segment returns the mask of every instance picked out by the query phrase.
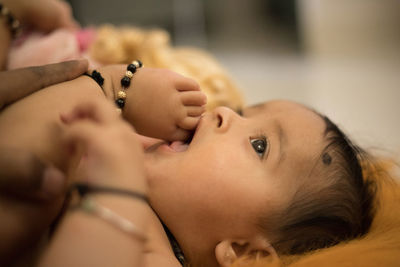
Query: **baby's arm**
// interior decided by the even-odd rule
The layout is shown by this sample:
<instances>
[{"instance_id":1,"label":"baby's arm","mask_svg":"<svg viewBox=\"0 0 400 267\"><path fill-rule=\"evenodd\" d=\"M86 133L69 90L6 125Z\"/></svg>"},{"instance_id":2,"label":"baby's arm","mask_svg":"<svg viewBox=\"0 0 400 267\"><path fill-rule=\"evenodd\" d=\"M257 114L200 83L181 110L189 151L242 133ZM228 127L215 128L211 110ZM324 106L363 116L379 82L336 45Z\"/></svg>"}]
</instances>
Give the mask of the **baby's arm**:
<instances>
[{"instance_id":1,"label":"baby's arm","mask_svg":"<svg viewBox=\"0 0 400 267\"><path fill-rule=\"evenodd\" d=\"M142 68L138 69L134 74L129 87L125 91L119 82L123 78L126 71L126 65L118 65L116 66L109 66L99 70L106 75L110 75L112 82L109 92L108 98L114 101L117 97L119 91L123 90L127 94L125 104L122 113L123 117L134 126L138 133L145 135L170 141L187 139L191 131L195 129L202 113L205 111L206 95L200 91L199 85L193 80L180 75L174 72L164 69Z\"/></svg>"},{"instance_id":2,"label":"baby's arm","mask_svg":"<svg viewBox=\"0 0 400 267\"><path fill-rule=\"evenodd\" d=\"M145 204L142 200L121 195L107 194L89 194L96 202L134 224L139 232L147 237L145 242L136 234L126 232L116 224L108 223L104 217L89 216L79 209L68 212L61 223L49 247L41 260L40 267L51 266L143 266L143 260L147 267L157 266L174 267L180 266L173 254L160 222L150 206ZM135 134L131 127L120 119L113 111L113 107L108 103L86 102L76 107L72 112L64 113L61 117L66 126L63 140L69 148L82 148L86 156L81 161L79 170L81 182L113 188L125 189L146 194L147 188L143 167L143 153ZM71 149L72 155L81 149Z\"/></svg>"}]
</instances>

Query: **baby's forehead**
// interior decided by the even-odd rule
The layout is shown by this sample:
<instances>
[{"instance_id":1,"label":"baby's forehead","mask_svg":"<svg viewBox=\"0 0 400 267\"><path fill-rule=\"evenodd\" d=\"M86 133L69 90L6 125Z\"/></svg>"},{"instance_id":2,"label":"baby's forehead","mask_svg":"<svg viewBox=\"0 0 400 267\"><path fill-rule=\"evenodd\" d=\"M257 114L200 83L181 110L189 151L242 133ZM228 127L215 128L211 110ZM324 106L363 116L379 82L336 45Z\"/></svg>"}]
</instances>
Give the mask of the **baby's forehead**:
<instances>
[{"instance_id":1,"label":"baby's forehead","mask_svg":"<svg viewBox=\"0 0 400 267\"><path fill-rule=\"evenodd\" d=\"M266 112L288 112L286 113L292 112L297 113L301 111L308 113L313 116L318 115L315 111L304 105L293 101L287 100L270 100L272 101L267 101L248 106L243 109L242 113L246 116L250 116L260 114Z\"/></svg>"}]
</instances>

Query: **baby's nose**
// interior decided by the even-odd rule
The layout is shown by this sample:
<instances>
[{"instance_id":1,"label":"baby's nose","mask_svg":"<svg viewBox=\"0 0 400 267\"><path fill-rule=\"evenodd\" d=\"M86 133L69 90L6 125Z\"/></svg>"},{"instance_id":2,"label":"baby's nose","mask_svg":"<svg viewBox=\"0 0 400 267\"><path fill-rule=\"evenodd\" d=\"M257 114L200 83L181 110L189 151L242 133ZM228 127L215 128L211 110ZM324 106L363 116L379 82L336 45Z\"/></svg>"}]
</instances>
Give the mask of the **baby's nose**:
<instances>
[{"instance_id":1,"label":"baby's nose","mask_svg":"<svg viewBox=\"0 0 400 267\"><path fill-rule=\"evenodd\" d=\"M214 115L213 116L217 122L216 127L217 128L219 132L224 132L228 130L234 119L234 116L237 114L231 109L226 107L222 107L222 106L214 109L212 113Z\"/></svg>"}]
</instances>

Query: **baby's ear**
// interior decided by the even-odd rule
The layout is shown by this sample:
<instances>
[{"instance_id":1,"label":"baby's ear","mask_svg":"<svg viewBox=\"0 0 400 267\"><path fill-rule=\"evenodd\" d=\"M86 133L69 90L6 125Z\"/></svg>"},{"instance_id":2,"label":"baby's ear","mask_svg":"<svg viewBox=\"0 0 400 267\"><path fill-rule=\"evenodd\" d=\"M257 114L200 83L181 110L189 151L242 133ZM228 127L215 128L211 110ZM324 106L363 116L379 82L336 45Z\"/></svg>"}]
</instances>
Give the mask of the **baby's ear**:
<instances>
[{"instance_id":1,"label":"baby's ear","mask_svg":"<svg viewBox=\"0 0 400 267\"><path fill-rule=\"evenodd\" d=\"M229 267L234 261L240 257L254 258L259 257L269 256L273 258L273 259L277 259L278 257L275 250L267 240L264 237L259 236L249 239L230 239L224 240L218 243L215 248L215 255L218 262L220 266L225 267Z\"/></svg>"}]
</instances>

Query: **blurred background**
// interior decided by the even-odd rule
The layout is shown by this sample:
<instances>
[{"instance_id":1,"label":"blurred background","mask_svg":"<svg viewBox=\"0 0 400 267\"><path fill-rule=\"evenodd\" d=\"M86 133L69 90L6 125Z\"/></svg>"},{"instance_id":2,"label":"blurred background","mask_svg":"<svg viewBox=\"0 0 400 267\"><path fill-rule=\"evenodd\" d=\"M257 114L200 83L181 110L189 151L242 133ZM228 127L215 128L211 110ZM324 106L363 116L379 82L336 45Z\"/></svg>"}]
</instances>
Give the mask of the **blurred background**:
<instances>
[{"instance_id":1,"label":"blurred background","mask_svg":"<svg viewBox=\"0 0 400 267\"><path fill-rule=\"evenodd\" d=\"M73 8L75 17L85 26L109 23L120 25L130 24L147 28L158 27L169 31L175 45L194 46L206 49L214 55L218 60L232 75L244 93L247 103L251 104L272 99L290 99L310 106L327 115L345 129L359 144L387 154L399 156L400 149L400 0L194 0L84 0L69 0Z\"/></svg>"}]
</instances>

